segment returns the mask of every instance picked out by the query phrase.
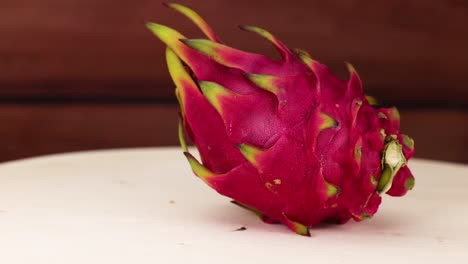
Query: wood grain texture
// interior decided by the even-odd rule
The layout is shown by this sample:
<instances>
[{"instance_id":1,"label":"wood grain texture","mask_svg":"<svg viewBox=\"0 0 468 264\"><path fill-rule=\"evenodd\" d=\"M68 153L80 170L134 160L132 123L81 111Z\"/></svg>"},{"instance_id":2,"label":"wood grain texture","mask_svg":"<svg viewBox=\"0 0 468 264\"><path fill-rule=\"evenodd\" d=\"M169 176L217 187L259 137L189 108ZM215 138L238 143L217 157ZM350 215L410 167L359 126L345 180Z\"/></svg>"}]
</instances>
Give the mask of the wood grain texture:
<instances>
[{"instance_id":1,"label":"wood grain texture","mask_svg":"<svg viewBox=\"0 0 468 264\"><path fill-rule=\"evenodd\" d=\"M0 149L0 161L8 160L32 156L81 150L112 148L175 145L177 142L177 128L178 120L177 107L170 105L136 105L62 104L58 103L50 105L45 104L29 105L0 105L0 133L1 148Z\"/></svg>"},{"instance_id":2,"label":"wood grain texture","mask_svg":"<svg viewBox=\"0 0 468 264\"><path fill-rule=\"evenodd\" d=\"M0 136L0 161L53 153L94 149L151 146L178 145L177 132L178 108L174 105L142 105L62 104L38 104L36 105L0 105ZM402 131L415 138L416 146L416 157L453 161L468 163L468 157L465 150L468 145L468 112L464 112L451 110L445 111L401 109Z\"/></svg>"},{"instance_id":3,"label":"wood grain texture","mask_svg":"<svg viewBox=\"0 0 468 264\"><path fill-rule=\"evenodd\" d=\"M191 6L204 16L226 42L242 49L264 53L274 57L274 51L264 40L236 29L237 24L252 24L267 28L292 47L300 47L310 51L314 57L326 63L340 76L346 77L343 61L349 61L354 64L361 75L367 90L390 103L410 104L467 105L468 95L466 62L468 58L468 5L466 1L452 0L398 0L394 1L340 0L254 1L246 0L230 1L224 0L184 1L179 2ZM164 46L145 29L145 21L154 21L172 26L192 37L201 37L200 32L183 17L161 6L159 1L149 0L124 1L120 0L3 0L0 4L0 97L43 97L60 96L87 97L136 97L173 99L173 87L166 70L163 56Z\"/></svg>"}]
</instances>

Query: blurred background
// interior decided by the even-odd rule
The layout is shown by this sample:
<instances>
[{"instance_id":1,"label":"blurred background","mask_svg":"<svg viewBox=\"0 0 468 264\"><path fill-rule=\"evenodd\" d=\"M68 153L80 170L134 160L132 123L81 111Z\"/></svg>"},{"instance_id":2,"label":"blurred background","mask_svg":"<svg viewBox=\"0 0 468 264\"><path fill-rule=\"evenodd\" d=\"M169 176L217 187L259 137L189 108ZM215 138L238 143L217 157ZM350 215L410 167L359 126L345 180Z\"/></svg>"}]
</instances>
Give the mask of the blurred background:
<instances>
[{"instance_id":1,"label":"blurred background","mask_svg":"<svg viewBox=\"0 0 468 264\"><path fill-rule=\"evenodd\" d=\"M81 150L128 147L177 145L177 107L172 84L166 69L163 45L144 27L147 20L172 26L190 37L202 37L201 33L183 16L162 6L159 0L0 0L0 161L53 153ZM277 56L273 48L261 38L237 29L237 24L250 24L266 28L291 47L298 47L309 51L313 57L328 65L334 73L345 79L347 74L343 62L350 61L361 75L366 92L379 98L386 105L396 105L401 112L402 131L415 139L417 157L468 163L468 2L463 0L404 0L384 1L362 0L300 0L278 1L225 0L181 1L200 13L227 44L249 51L260 52L273 57Z\"/></svg>"}]
</instances>

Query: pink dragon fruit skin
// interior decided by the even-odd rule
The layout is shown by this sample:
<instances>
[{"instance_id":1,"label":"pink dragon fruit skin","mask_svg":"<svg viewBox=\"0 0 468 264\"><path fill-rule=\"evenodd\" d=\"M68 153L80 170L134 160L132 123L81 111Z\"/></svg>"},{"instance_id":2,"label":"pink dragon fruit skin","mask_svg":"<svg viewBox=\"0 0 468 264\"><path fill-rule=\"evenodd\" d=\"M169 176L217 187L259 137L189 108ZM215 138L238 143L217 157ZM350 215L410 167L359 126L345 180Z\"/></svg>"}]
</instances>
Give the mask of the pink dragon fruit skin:
<instances>
[{"instance_id":1,"label":"pink dragon fruit skin","mask_svg":"<svg viewBox=\"0 0 468 264\"><path fill-rule=\"evenodd\" d=\"M414 141L407 136L399 133L399 115L396 108L379 108L372 104L374 99L364 95L360 78L352 66L348 65L350 76L346 83L332 75L326 67L310 57L306 51L289 49L269 32L254 26L240 26L243 30L255 33L270 41L281 54L281 60L272 60L262 55L241 51L223 44L203 19L191 9L177 4L166 5L185 15L203 31L208 39L189 39L171 28L150 22L147 27L167 46L166 55L169 72L176 86L176 93L181 109L181 124L179 130L179 137L186 156L194 173L207 184L221 194L234 199L236 203L255 212L267 223L282 223L298 234L309 235L309 228L325 221L347 222L351 218L358 221L374 216L381 201L381 194L386 193L393 196L401 196L414 187L414 178L406 165L414 153ZM185 141L185 134L200 152L201 162L190 154Z\"/></svg>"}]
</instances>

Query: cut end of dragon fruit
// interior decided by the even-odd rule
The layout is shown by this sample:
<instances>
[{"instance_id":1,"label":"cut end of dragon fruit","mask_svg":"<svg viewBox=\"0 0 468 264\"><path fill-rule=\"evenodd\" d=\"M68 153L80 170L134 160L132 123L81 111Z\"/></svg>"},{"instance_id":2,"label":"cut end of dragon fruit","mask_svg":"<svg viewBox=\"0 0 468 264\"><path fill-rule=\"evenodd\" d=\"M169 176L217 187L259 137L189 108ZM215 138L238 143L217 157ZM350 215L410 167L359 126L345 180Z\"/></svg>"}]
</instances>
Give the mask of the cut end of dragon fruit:
<instances>
[{"instance_id":1,"label":"cut end of dragon fruit","mask_svg":"<svg viewBox=\"0 0 468 264\"><path fill-rule=\"evenodd\" d=\"M255 213L266 223L282 223L296 233L309 236L309 228L326 221L346 222L350 219L361 221L372 217L377 211L384 193L394 196L402 196L414 187L414 178L406 164L414 153L414 142L410 137L399 132L400 116L396 108L384 108L377 106L377 99L364 94L360 77L352 65L347 63L350 76L347 81L343 81L331 74L327 67L312 58L307 51L289 48L268 31L254 26L241 25L241 29L265 38L277 49L281 56L281 60L273 60L263 55L237 50L223 43L205 21L193 10L179 4L165 4L195 22L208 39L190 39L173 29L159 24L149 23L148 28L167 46L166 55L169 72L176 86L175 92L180 105L181 117L179 136L183 151L194 173L203 181L218 192L233 199L235 203ZM191 141L197 148L201 157L201 162L190 154L187 146L186 139Z\"/></svg>"}]
</instances>

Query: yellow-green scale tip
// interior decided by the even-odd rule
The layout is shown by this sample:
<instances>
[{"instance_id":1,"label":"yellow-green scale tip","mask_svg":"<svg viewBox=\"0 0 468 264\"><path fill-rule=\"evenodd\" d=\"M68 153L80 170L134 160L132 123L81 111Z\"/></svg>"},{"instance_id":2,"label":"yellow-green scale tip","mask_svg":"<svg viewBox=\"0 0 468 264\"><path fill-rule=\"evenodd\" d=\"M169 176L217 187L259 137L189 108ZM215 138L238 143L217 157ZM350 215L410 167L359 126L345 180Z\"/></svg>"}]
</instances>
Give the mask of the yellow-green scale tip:
<instances>
[{"instance_id":1,"label":"yellow-green scale tip","mask_svg":"<svg viewBox=\"0 0 468 264\"><path fill-rule=\"evenodd\" d=\"M220 42L218 38L214 33L212 29L208 24L200 15L190 8L176 3L163 3L166 7L170 8L180 13L185 16L193 22L209 39L213 41Z\"/></svg>"},{"instance_id":2,"label":"yellow-green scale tip","mask_svg":"<svg viewBox=\"0 0 468 264\"><path fill-rule=\"evenodd\" d=\"M178 132L179 142L183 151L186 152L188 152L188 149L185 138L183 126L182 122L184 121L180 120L179 121L178 128Z\"/></svg>"},{"instance_id":3,"label":"yellow-green scale tip","mask_svg":"<svg viewBox=\"0 0 468 264\"><path fill-rule=\"evenodd\" d=\"M256 167L258 166L258 162L257 159L259 154L263 153L263 150L247 144L238 144L237 146L242 154L250 163Z\"/></svg>"},{"instance_id":4,"label":"yellow-green scale tip","mask_svg":"<svg viewBox=\"0 0 468 264\"><path fill-rule=\"evenodd\" d=\"M222 116L223 112L221 101L222 97L227 97L234 96L233 93L221 85L214 82L204 81L199 81L198 83L202 92L208 100Z\"/></svg>"},{"instance_id":5,"label":"yellow-green scale tip","mask_svg":"<svg viewBox=\"0 0 468 264\"><path fill-rule=\"evenodd\" d=\"M184 152L184 154L186 157L194 173L204 181L207 182L207 180L210 176L211 177L215 176L215 174L206 168L188 152Z\"/></svg>"}]
</instances>

